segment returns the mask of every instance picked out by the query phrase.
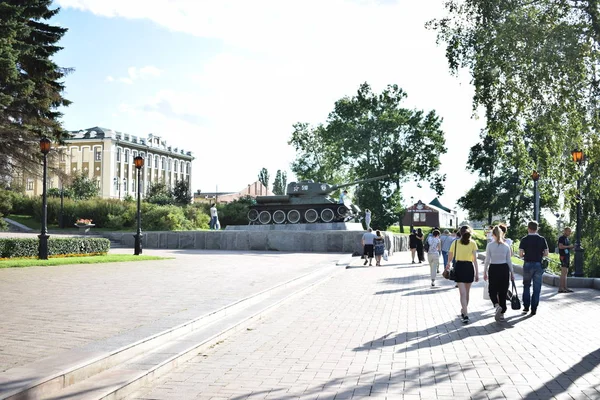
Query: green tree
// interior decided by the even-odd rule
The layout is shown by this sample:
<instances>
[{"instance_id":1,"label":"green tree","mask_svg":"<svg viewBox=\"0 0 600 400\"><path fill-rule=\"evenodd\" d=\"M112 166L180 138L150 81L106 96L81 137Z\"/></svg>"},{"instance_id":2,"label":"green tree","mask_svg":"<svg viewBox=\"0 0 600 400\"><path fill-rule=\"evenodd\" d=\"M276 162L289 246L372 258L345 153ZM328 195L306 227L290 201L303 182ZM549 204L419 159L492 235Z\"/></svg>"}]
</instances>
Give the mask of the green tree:
<instances>
[{"instance_id":1,"label":"green tree","mask_svg":"<svg viewBox=\"0 0 600 400\"><path fill-rule=\"evenodd\" d=\"M258 175L258 179L267 189L269 186L269 181L270 177L267 169L266 168L262 168Z\"/></svg>"},{"instance_id":2,"label":"green tree","mask_svg":"<svg viewBox=\"0 0 600 400\"><path fill-rule=\"evenodd\" d=\"M410 180L425 181L438 193L442 194L445 177L439 173L440 155L445 153L445 140L441 127L441 120L434 111L427 112L402 108L406 93L396 85L389 85L380 93L373 93L369 85L365 82L359 88L355 96L342 98L335 103L334 110L328 115L327 124L312 128L307 124L296 124L290 142L295 148L298 154L291 168L299 178L337 183L388 174L387 178L359 185L354 200L363 208L370 208L373 213L373 225L383 229L402 218L401 195L402 184Z\"/></svg>"},{"instance_id":3,"label":"green tree","mask_svg":"<svg viewBox=\"0 0 600 400\"><path fill-rule=\"evenodd\" d=\"M154 182L156 183L151 183L147 191L145 201L149 203L160 205L170 205L174 204L173 194L166 184L162 182Z\"/></svg>"},{"instance_id":4,"label":"green tree","mask_svg":"<svg viewBox=\"0 0 600 400\"><path fill-rule=\"evenodd\" d=\"M58 8L50 9L52 0L5 0L0 3L0 135L2 142L0 149L0 174L10 176L14 169L38 173L41 156L38 145L40 138L47 136L56 142L66 138L67 132L61 128L59 107L67 106L71 103L63 97L64 85L62 80L69 70L58 66L53 60L54 55L61 49L57 44L68 29L46 23L59 12Z\"/></svg>"},{"instance_id":5,"label":"green tree","mask_svg":"<svg viewBox=\"0 0 600 400\"><path fill-rule=\"evenodd\" d=\"M181 180L177 181L173 189L173 193L172 193L174 200L177 205L189 205L192 201L192 197L187 180Z\"/></svg>"},{"instance_id":6,"label":"green tree","mask_svg":"<svg viewBox=\"0 0 600 400\"><path fill-rule=\"evenodd\" d=\"M286 193L287 179L286 172L282 172L281 170L277 170L277 171L273 186L273 193L276 195L283 195Z\"/></svg>"},{"instance_id":7,"label":"green tree","mask_svg":"<svg viewBox=\"0 0 600 400\"><path fill-rule=\"evenodd\" d=\"M92 198L98 196L99 190L97 183L89 178L88 176L82 173L75 176L72 181L71 184L66 187L66 192L70 193L70 197L76 200L84 200Z\"/></svg>"}]
</instances>

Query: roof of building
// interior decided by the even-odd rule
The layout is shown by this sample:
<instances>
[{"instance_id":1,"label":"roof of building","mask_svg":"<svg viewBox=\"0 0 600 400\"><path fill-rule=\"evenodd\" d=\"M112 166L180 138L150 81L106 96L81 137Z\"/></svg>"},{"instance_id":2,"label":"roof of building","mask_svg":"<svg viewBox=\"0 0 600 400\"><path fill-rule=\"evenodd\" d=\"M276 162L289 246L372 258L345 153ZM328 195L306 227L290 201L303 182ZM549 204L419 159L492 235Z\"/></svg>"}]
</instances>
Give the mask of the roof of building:
<instances>
[{"instance_id":1,"label":"roof of building","mask_svg":"<svg viewBox=\"0 0 600 400\"><path fill-rule=\"evenodd\" d=\"M151 133L145 139L137 136L112 130L113 129L99 127L95 127L89 128L77 131L69 131L72 140L95 140L110 139L122 142L128 142L135 145L148 147L170 153L174 153L183 156L193 157L192 151L187 151L176 147L168 146L165 140L162 140L160 136L155 135Z\"/></svg>"},{"instance_id":2,"label":"roof of building","mask_svg":"<svg viewBox=\"0 0 600 400\"><path fill-rule=\"evenodd\" d=\"M442 205L437 197L435 198L428 204L434 206L449 213L451 213L454 211Z\"/></svg>"}]
</instances>

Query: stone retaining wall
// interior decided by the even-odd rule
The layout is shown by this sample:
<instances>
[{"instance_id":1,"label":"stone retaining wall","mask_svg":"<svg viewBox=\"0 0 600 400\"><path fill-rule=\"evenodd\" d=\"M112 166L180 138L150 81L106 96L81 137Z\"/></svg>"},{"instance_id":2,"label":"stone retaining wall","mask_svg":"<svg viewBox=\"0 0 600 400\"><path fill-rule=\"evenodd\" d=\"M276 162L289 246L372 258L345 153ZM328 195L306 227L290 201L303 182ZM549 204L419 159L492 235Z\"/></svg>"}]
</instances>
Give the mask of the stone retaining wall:
<instances>
[{"instance_id":1,"label":"stone retaining wall","mask_svg":"<svg viewBox=\"0 0 600 400\"><path fill-rule=\"evenodd\" d=\"M362 253L361 239L364 232L348 231L279 232L275 231L262 232L240 231L182 231L178 232L143 232L142 248L164 249L241 250L303 252L311 252ZM386 239L386 247L391 255L396 251L408 251L408 236L393 233L383 232ZM126 247L134 247L134 233L115 232L117 233L102 233L105 237Z\"/></svg>"}]
</instances>

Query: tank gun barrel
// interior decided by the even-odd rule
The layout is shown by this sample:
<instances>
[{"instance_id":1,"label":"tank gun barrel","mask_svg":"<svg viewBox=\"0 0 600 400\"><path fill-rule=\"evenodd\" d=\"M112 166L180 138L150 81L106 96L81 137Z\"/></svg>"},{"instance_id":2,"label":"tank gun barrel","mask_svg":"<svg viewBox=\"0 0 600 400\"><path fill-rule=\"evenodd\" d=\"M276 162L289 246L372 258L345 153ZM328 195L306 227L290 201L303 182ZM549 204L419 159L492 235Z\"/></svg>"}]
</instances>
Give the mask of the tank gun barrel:
<instances>
[{"instance_id":1,"label":"tank gun barrel","mask_svg":"<svg viewBox=\"0 0 600 400\"><path fill-rule=\"evenodd\" d=\"M379 180L386 178L390 175L388 174L380 176L359 180L350 183L335 185L331 186L330 191L333 191L342 188L352 186L358 184L372 181Z\"/></svg>"}]
</instances>

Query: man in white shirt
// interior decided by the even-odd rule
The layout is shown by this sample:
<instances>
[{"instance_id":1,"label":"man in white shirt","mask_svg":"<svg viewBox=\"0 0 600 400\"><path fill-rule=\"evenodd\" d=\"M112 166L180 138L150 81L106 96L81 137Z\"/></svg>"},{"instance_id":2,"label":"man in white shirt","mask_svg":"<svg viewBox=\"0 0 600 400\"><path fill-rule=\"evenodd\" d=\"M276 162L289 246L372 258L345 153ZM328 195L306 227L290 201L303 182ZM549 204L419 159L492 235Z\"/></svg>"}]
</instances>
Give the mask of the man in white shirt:
<instances>
[{"instance_id":1,"label":"man in white shirt","mask_svg":"<svg viewBox=\"0 0 600 400\"><path fill-rule=\"evenodd\" d=\"M213 204L211 208L210 209L211 220L210 221L210 230L217 229L218 214L217 211L216 204Z\"/></svg>"},{"instance_id":2,"label":"man in white shirt","mask_svg":"<svg viewBox=\"0 0 600 400\"><path fill-rule=\"evenodd\" d=\"M368 232L364 233L362 239L362 243L364 251L364 256L365 260L363 265L367 265L367 260L372 267L372 260L374 257L374 240L376 237L371 228L368 228Z\"/></svg>"}]
</instances>

